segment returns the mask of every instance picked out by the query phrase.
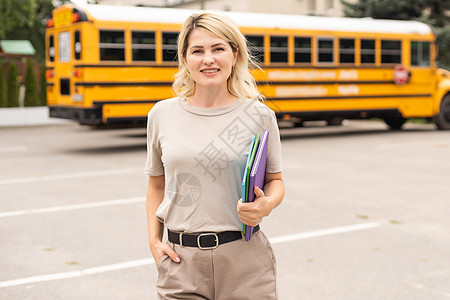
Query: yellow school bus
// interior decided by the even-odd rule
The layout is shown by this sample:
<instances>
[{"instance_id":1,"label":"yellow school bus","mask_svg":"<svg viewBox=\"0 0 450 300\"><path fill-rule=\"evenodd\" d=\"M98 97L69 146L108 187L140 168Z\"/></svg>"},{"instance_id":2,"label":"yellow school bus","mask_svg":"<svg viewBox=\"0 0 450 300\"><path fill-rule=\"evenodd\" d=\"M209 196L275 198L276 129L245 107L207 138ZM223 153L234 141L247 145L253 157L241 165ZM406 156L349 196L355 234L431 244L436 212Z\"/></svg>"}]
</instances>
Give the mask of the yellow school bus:
<instances>
[{"instance_id":1,"label":"yellow school bus","mask_svg":"<svg viewBox=\"0 0 450 300\"><path fill-rule=\"evenodd\" d=\"M259 61L260 69L253 69L252 73L267 104L280 118L292 120L297 126L308 120L326 120L330 125L339 124L344 119L382 118L392 129L400 129L408 118L424 118L433 120L439 129L450 129L450 74L436 66L437 51L436 38L432 28L420 22L406 21L320 17L306 16L224 12L236 23L249 42L253 54ZM147 113L157 101L174 96L171 86L177 67L177 36L183 21L195 11L175 9L96 5L75 6L67 4L55 8L46 29L46 55L48 104L51 117L72 119L86 125L145 124Z\"/></svg>"}]
</instances>

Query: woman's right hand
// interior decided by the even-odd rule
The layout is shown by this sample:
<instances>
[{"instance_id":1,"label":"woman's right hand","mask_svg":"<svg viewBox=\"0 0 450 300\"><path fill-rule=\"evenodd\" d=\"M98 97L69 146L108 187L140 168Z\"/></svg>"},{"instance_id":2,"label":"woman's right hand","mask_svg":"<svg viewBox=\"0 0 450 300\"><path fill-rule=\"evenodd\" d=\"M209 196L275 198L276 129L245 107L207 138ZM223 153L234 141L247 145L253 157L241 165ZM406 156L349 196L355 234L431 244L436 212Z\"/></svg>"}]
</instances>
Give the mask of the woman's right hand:
<instances>
[{"instance_id":1,"label":"woman's right hand","mask_svg":"<svg viewBox=\"0 0 450 300\"><path fill-rule=\"evenodd\" d=\"M179 257L169 244L161 242L157 242L157 243L152 246L154 247L151 247L151 250L155 263L158 263L162 256L167 255L175 262L179 263L181 261Z\"/></svg>"}]
</instances>

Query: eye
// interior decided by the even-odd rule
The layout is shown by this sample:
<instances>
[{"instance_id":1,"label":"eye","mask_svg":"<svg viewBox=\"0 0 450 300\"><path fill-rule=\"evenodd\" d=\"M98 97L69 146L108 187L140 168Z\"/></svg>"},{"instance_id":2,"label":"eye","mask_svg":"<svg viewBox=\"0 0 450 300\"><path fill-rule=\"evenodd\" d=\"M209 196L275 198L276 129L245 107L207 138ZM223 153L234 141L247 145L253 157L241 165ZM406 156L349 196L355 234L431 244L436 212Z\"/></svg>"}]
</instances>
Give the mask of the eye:
<instances>
[{"instance_id":1,"label":"eye","mask_svg":"<svg viewBox=\"0 0 450 300\"><path fill-rule=\"evenodd\" d=\"M218 47L213 50L217 52L223 51L226 49L223 47Z\"/></svg>"},{"instance_id":2,"label":"eye","mask_svg":"<svg viewBox=\"0 0 450 300\"><path fill-rule=\"evenodd\" d=\"M202 50L198 49L194 50L193 49L192 54L197 54L202 53Z\"/></svg>"}]
</instances>

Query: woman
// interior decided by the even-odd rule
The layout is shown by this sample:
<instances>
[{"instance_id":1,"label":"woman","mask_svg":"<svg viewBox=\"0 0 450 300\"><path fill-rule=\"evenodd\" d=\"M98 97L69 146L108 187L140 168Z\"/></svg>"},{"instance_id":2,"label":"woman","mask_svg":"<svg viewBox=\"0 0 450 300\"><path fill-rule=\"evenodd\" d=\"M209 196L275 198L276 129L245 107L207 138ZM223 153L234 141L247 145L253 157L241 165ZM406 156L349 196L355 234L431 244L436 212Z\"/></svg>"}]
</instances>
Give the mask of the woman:
<instances>
[{"instance_id":1,"label":"woman","mask_svg":"<svg viewBox=\"0 0 450 300\"><path fill-rule=\"evenodd\" d=\"M281 172L281 151L279 135L275 114L258 100L260 96L249 70L249 58L245 39L236 26L225 17L206 12L190 16L186 21L180 33L178 43L179 71L172 86L178 97L158 102L148 114L148 154L145 172L149 177L147 197L148 230L150 248L158 270L157 293L161 299L277 299L275 258L269 241L257 225L282 201L284 190ZM264 130L269 128L269 141L264 190L255 188L255 202L242 204L241 183L252 136ZM256 227L253 237L247 243L242 237L242 223ZM167 228L168 242L163 242L164 227Z\"/></svg>"}]
</instances>

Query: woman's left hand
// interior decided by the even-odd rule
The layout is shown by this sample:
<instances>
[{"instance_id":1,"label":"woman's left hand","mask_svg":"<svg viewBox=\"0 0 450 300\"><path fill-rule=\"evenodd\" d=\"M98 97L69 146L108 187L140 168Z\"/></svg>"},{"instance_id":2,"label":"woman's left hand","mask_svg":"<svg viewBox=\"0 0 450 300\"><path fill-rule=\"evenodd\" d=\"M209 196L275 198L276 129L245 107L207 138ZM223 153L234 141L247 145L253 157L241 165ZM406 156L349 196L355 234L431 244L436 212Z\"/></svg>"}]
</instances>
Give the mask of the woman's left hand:
<instances>
[{"instance_id":1,"label":"woman's left hand","mask_svg":"<svg viewBox=\"0 0 450 300\"><path fill-rule=\"evenodd\" d=\"M240 219L245 225L256 226L260 223L263 218L269 215L272 210L273 209L268 197L266 197L263 191L255 185L254 194L255 192L255 198L253 202L249 202L243 203L241 198L239 201L237 207L237 211Z\"/></svg>"}]
</instances>

